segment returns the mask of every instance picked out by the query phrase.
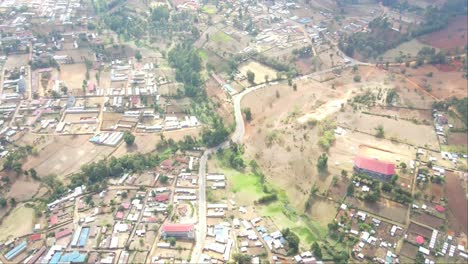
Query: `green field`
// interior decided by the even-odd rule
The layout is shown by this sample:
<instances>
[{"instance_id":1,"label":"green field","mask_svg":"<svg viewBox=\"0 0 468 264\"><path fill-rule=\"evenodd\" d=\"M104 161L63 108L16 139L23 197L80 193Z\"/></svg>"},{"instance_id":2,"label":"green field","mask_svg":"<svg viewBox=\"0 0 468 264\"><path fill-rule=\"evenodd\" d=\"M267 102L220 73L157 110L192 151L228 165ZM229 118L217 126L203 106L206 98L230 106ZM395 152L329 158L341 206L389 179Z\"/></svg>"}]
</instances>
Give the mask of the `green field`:
<instances>
[{"instance_id":1,"label":"green field","mask_svg":"<svg viewBox=\"0 0 468 264\"><path fill-rule=\"evenodd\" d=\"M221 31L219 31L217 32L211 36L211 40L215 42L219 42L224 43L229 42L233 39L230 36L225 33Z\"/></svg>"},{"instance_id":2,"label":"green field","mask_svg":"<svg viewBox=\"0 0 468 264\"><path fill-rule=\"evenodd\" d=\"M201 11L206 14L211 15L216 13L217 11L216 6L210 5L206 5L202 7Z\"/></svg>"},{"instance_id":3,"label":"green field","mask_svg":"<svg viewBox=\"0 0 468 264\"><path fill-rule=\"evenodd\" d=\"M289 227L299 236L303 247L307 249L313 242L323 239L326 235L327 231L326 227L322 226L318 223L311 220L307 217L298 216L294 208L291 208L288 202L288 198L284 191L275 186L267 183L267 188L277 193L278 197L277 201L264 205L257 205L262 217L268 217L281 229ZM218 160L216 166L220 172L225 174L228 182L228 191L234 193L237 202L242 205L252 204L256 200L265 195L262 184L259 177L249 172L240 172L233 169L220 166L220 161Z\"/></svg>"},{"instance_id":4,"label":"green field","mask_svg":"<svg viewBox=\"0 0 468 264\"><path fill-rule=\"evenodd\" d=\"M200 49L199 51L198 49L198 54L202 60L206 61L208 58L208 52L206 50L202 49Z\"/></svg>"}]
</instances>

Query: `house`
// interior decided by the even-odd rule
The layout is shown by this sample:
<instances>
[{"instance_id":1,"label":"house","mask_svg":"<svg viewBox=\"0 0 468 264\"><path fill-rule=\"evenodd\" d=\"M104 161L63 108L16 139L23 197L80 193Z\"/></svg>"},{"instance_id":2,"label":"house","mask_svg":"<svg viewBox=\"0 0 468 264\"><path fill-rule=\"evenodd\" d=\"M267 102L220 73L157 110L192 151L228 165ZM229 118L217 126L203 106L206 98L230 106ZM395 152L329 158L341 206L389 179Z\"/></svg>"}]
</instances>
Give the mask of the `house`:
<instances>
[{"instance_id":1,"label":"house","mask_svg":"<svg viewBox=\"0 0 468 264\"><path fill-rule=\"evenodd\" d=\"M70 229L66 229L55 233L55 237L57 240L61 238L65 237L72 234L72 230Z\"/></svg>"},{"instance_id":2,"label":"house","mask_svg":"<svg viewBox=\"0 0 468 264\"><path fill-rule=\"evenodd\" d=\"M164 224L162 228L162 237L166 238L167 237L173 237L183 239L195 239L195 229L193 224Z\"/></svg>"},{"instance_id":3,"label":"house","mask_svg":"<svg viewBox=\"0 0 468 264\"><path fill-rule=\"evenodd\" d=\"M394 164L381 161L364 157L357 156L354 161L354 169L356 172L363 173L375 178L386 181L391 179L391 178L395 173L395 166Z\"/></svg>"}]
</instances>

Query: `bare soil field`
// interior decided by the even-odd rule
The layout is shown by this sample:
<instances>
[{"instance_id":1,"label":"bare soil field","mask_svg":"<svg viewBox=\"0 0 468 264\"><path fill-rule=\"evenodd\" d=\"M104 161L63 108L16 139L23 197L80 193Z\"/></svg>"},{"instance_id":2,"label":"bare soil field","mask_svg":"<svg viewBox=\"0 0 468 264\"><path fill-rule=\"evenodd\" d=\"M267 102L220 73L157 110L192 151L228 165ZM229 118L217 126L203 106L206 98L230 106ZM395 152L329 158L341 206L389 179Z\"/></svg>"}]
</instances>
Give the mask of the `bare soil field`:
<instances>
[{"instance_id":1,"label":"bare soil field","mask_svg":"<svg viewBox=\"0 0 468 264\"><path fill-rule=\"evenodd\" d=\"M29 156L23 167L25 169L35 168L40 177L50 174L57 174L61 178L80 169L81 165L107 157L112 152L114 148L105 146L99 146L95 145L89 141L90 136L82 135L84 136L53 136L51 141L41 150L37 156Z\"/></svg>"},{"instance_id":2,"label":"bare soil field","mask_svg":"<svg viewBox=\"0 0 468 264\"><path fill-rule=\"evenodd\" d=\"M15 198L17 202L18 201L26 201L32 198L38 191L40 187L40 182L37 181L28 176L22 175L18 180L18 177L12 185L11 188L6 196L10 198Z\"/></svg>"},{"instance_id":3,"label":"bare soil field","mask_svg":"<svg viewBox=\"0 0 468 264\"><path fill-rule=\"evenodd\" d=\"M407 119L412 120L414 119L419 121L420 122L432 122L432 112L431 110L413 109L396 107L388 106L374 106L376 107L370 107L369 112L374 113L376 113L380 115L383 115L395 117L403 119Z\"/></svg>"},{"instance_id":4,"label":"bare soil field","mask_svg":"<svg viewBox=\"0 0 468 264\"><path fill-rule=\"evenodd\" d=\"M422 89L429 93L436 98L441 100L453 97L461 98L466 97L466 79L463 78L463 73L455 71L446 72L442 72L434 66L430 65L425 65L416 69L408 68L406 69L407 79L408 81L406 87ZM434 77L427 77L431 72Z\"/></svg>"},{"instance_id":5,"label":"bare soil field","mask_svg":"<svg viewBox=\"0 0 468 264\"><path fill-rule=\"evenodd\" d=\"M331 201L325 199L321 199L315 196L311 202L311 205L310 210L305 213L312 219L312 220L321 224L325 226L329 223L334 219L336 214L337 204Z\"/></svg>"},{"instance_id":6,"label":"bare soil field","mask_svg":"<svg viewBox=\"0 0 468 264\"><path fill-rule=\"evenodd\" d=\"M467 36L468 26L467 22L468 16L458 16L450 21L447 27L441 30L423 36L419 38L423 43L430 45L436 48L447 50L463 49L467 44Z\"/></svg>"},{"instance_id":7,"label":"bare soil field","mask_svg":"<svg viewBox=\"0 0 468 264\"><path fill-rule=\"evenodd\" d=\"M86 67L84 63L78 63L74 64L67 64L61 65L61 69L59 77L60 80L64 81L64 83L68 88L69 91L74 93L75 94L82 94L82 85L84 78L85 80Z\"/></svg>"},{"instance_id":8,"label":"bare soil field","mask_svg":"<svg viewBox=\"0 0 468 264\"><path fill-rule=\"evenodd\" d=\"M161 140L160 133L152 133L150 134L135 134L135 141L133 146L127 148L126 144L122 144L117 148L113 154L114 156L119 157L123 156L127 154L136 153L148 153L155 150L157 143ZM164 137L167 139L171 138L176 141L182 140L184 136L188 135L190 136L197 137L202 129L200 128L190 128L186 129L183 129L163 132Z\"/></svg>"},{"instance_id":9,"label":"bare soil field","mask_svg":"<svg viewBox=\"0 0 468 264\"><path fill-rule=\"evenodd\" d=\"M35 217L34 210L31 208L25 208L24 204L20 204L12 210L8 216L1 221L0 230L0 241L7 240L9 238L22 236L31 233L34 225Z\"/></svg>"},{"instance_id":10,"label":"bare soil field","mask_svg":"<svg viewBox=\"0 0 468 264\"><path fill-rule=\"evenodd\" d=\"M406 223L407 212L409 207L383 198L381 198L375 203L371 203L359 200L353 197L347 197L346 202L360 209L391 220L397 222L402 223Z\"/></svg>"},{"instance_id":11,"label":"bare soil field","mask_svg":"<svg viewBox=\"0 0 468 264\"><path fill-rule=\"evenodd\" d=\"M415 234L420 235L426 238L426 239L430 239L432 234L432 230L426 227L416 224L412 222L409 226L408 228L408 232L411 233Z\"/></svg>"},{"instance_id":12,"label":"bare soil field","mask_svg":"<svg viewBox=\"0 0 468 264\"><path fill-rule=\"evenodd\" d=\"M265 76L268 76L270 81L271 80L276 79L276 71L273 69L258 62L251 60L239 65L239 71L245 76L247 76L247 72L250 70L251 71L255 74L255 83L259 84L265 82Z\"/></svg>"},{"instance_id":13,"label":"bare soil field","mask_svg":"<svg viewBox=\"0 0 468 264\"><path fill-rule=\"evenodd\" d=\"M418 247L414 245L407 242L404 242L402 247L400 251L400 254L407 257L411 259L413 259L415 258L418 251Z\"/></svg>"},{"instance_id":14,"label":"bare soil field","mask_svg":"<svg viewBox=\"0 0 468 264\"><path fill-rule=\"evenodd\" d=\"M464 146L468 146L468 137L467 133L449 133L448 140L448 144L453 145Z\"/></svg>"},{"instance_id":15,"label":"bare soil field","mask_svg":"<svg viewBox=\"0 0 468 264\"><path fill-rule=\"evenodd\" d=\"M285 83L266 87L249 94L242 100L242 107L250 107L252 114L253 120L246 124L246 134L244 139L247 156L256 159L269 181L273 182L285 190L288 197L295 197L291 201L294 207L302 209L311 188L315 183L321 192L327 191L334 175L339 175L342 169L352 170L352 161L357 152L357 147L364 142L356 139L348 140L345 144L336 144L331 148L328 162L329 166L329 173L319 174L316 168L317 157L324 151L317 145L318 137L316 127L308 125L307 121L312 118L318 120L331 115L340 110L342 100L346 103L346 99L367 83L355 83L351 80L353 75L349 69L342 73L342 77L333 90L330 83L322 83L312 80L297 80L297 93ZM368 74L369 82L383 81L382 75L374 74ZM360 137L375 143L373 137L365 135ZM365 68L361 72L377 72L373 69L369 70ZM356 149L351 151L352 145ZM336 152L335 147L340 147ZM348 141L352 144L348 145Z\"/></svg>"},{"instance_id":16,"label":"bare soil field","mask_svg":"<svg viewBox=\"0 0 468 264\"><path fill-rule=\"evenodd\" d=\"M453 229L459 232L465 232L468 228L468 216L466 212L468 207L468 203L466 198L467 194L466 187L466 175L464 176L462 172L455 172L447 171L445 177L446 182L445 186L445 190L446 198L448 202L448 214L449 226Z\"/></svg>"},{"instance_id":17,"label":"bare soil field","mask_svg":"<svg viewBox=\"0 0 468 264\"><path fill-rule=\"evenodd\" d=\"M426 213L422 213L422 214L411 217L413 218L411 219L422 224L432 227L436 229L440 229L443 227L444 223L444 219L442 219Z\"/></svg>"},{"instance_id":18,"label":"bare soil field","mask_svg":"<svg viewBox=\"0 0 468 264\"><path fill-rule=\"evenodd\" d=\"M16 55L9 55L4 66L5 69L12 69L16 67L26 66L28 64L29 60L29 54L20 54Z\"/></svg>"},{"instance_id":19,"label":"bare soil field","mask_svg":"<svg viewBox=\"0 0 468 264\"><path fill-rule=\"evenodd\" d=\"M223 119L227 127L228 126L234 123L233 109L230 97L228 96L226 91L222 88L219 85L216 81L211 78L205 84L208 97L217 105L216 111Z\"/></svg>"},{"instance_id":20,"label":"bare soil field","mask_svg":"<svg viewBox=\"0 0 468 264\"><path fill-rule=\"evenodd\" d=\"M368 133L375 134L375 128L381 124L384 128L386 138L394 138L412 145L421 146L427 146L434 149L438 147L438 142L436 134L432 126L418 125L408 121L391 119L386 117L377 116L360 113L345 112L338 115L338 123L342 126Z\"/></svg>"}]
</instances>

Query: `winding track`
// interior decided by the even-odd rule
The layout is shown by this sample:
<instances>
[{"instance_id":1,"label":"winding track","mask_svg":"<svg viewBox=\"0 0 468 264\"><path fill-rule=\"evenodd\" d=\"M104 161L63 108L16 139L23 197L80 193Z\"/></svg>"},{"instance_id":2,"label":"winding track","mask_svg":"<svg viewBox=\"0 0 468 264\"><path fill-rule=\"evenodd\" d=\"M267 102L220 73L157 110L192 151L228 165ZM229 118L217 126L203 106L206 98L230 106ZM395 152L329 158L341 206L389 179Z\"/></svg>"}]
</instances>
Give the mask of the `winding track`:
<instances>
[{"instance_id":1,"label":"winding track","mask_svg":"<svg viewBox=\"0 0 468 264\"><path fill-rule=\"evenodd\" d=\"M206 234L206 165L209 155L214 153L220 149L229 147L230 141L228 140L215 147L206 150L200 159L199 172L199 206L198 221L196 231L196 243L191 256L191 263L202 263L201 255L203 251ZM263 88L268 88L271 84L261 84L259 85L252 86L233 96L233 101L236 127L234 132L231 136L231 140L237 143L241 143L245 133L244 119L243 118L241 108L241 102L244 97L245 96L250 93ZM352 67L355 65L367 66L371 66L371 64L358 61L348 57L346 57L351 63L344 66L333 67L325 70L294 78L293 80L298 80L307 79L330 72L336 69Z\"/></svg>"}]
</instances>

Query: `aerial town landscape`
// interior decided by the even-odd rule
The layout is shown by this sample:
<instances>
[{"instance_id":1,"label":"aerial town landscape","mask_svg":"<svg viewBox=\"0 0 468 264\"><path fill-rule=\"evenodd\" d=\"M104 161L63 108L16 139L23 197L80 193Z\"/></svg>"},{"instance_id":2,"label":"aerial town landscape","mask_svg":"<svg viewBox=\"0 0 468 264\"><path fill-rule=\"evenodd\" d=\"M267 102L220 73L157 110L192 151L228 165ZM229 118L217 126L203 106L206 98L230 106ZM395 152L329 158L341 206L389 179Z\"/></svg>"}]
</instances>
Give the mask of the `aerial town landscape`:
<instances>
[{"instance_id":1,"label":"aerial town landscape","mask_svg":"<svg viewBox=\"0 0 468 264\"><path fill-rule=\"evenodd\" d=\"M468 0L0 0L0 263L305 263L468 263Z\"/></svg>"}]
</instances>

